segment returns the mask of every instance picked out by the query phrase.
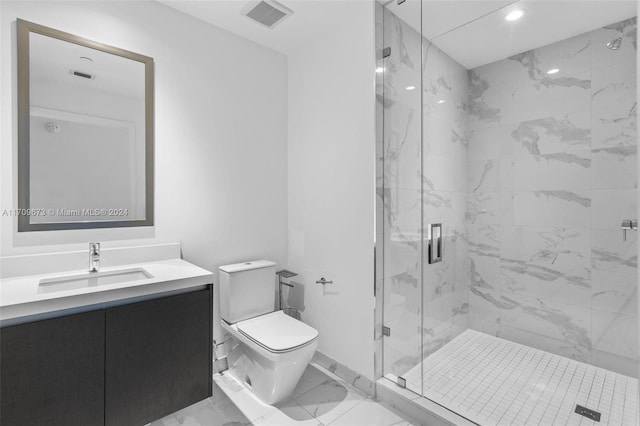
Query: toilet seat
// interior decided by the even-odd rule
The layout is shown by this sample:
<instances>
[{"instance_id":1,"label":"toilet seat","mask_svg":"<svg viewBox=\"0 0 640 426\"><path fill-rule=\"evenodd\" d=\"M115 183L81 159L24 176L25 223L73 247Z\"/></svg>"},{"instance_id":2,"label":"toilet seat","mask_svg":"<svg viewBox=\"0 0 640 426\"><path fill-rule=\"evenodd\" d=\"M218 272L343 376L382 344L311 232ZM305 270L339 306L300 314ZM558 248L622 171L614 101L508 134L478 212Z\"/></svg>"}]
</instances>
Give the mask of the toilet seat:
<instances>
[{"instance_id":1,"label":"toilet seat","mask_svg":"<svg viewBox=\"0 0 640 426\"><path fill-rule=\"evenodd\" d=\"M270 352L275 353L289 352L310 344L318 338L318 331L306 324L287 315L282 310L270 313L242 321L236 324L238 331L254 342Z\"/></svg>"}]
</instances>

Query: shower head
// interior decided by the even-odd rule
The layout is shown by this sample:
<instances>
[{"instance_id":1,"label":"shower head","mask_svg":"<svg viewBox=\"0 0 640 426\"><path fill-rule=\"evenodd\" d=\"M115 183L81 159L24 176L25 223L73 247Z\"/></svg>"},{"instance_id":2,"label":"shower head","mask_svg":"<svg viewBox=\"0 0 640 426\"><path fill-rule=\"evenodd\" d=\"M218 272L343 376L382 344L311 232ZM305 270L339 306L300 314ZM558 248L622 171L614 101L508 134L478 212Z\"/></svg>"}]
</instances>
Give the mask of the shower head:
<instances>
[{"instance_id":1,"label":"shower head","mask_svg":"<svg viewBox=\"0 0 640 426\"><path fill-rule=\"evenodd\" d=\"M625 31L622 31L620 34L617 38L606 43L606 47L612 50L616 50L620 49L622 43L623 37L627 35L633 31L637 29L637 24L635 24Z\"/></svg>"},{"instance_id":2,"label":"shower head","mask_svg":"<svg viewBox=\"0 0 640 426\"><path fill-rule=\"evenodd\" d=\"M618 50L620 47L622 43L622 36L619 36L619 37L606 43L606 47L612 50Z\"/></svg>"}]
</instances>

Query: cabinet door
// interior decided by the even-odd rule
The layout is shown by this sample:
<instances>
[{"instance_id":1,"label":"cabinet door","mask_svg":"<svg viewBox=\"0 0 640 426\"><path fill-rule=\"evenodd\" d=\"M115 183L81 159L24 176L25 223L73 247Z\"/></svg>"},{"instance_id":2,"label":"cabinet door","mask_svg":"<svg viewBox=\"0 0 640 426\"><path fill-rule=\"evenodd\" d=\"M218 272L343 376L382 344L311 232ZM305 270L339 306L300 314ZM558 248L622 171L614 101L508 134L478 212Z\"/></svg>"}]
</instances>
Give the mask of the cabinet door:
<instances>
[{"instance_id":1,"label":"cabinet door","mask_svg":"<svg viewBox=\"0 0 640 426\"><path fill-rule=\"evenodd\" d=\"M0 329L0 423L4 426L31 426L38 425L57 426L79 426L102 425L104 420L104 310L96 311L12 326Z\"/></svg>"},{"instance_id":2,"label":"cabinet door","mask_svg":"<svg viewBox=\"0 0 640 426\"><path fill-rule=\"evenodd\" d=\"M106 359L105 424L109 426L136 426L143 425L211 396L212 366L212 351L211 295L210 286L206 290L198 291L106 309Z\"/></svg>"}]
</instances>

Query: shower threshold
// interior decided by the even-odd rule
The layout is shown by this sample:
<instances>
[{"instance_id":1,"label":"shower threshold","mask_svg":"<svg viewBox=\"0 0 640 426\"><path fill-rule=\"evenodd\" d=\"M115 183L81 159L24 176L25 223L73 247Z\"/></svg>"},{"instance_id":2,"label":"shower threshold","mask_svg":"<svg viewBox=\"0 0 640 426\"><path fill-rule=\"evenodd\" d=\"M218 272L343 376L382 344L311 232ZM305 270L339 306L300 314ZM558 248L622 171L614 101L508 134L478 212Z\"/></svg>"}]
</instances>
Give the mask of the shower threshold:
<instances>
[{"instance_id":1,"label":"shower threshold","mask_svg":"<svg viewBox=\"0 0 640 426\"><path fill-rule=\"evenodd\" d=\"M594 425L631 426L638 425L638 383L637 379L557 355L468 329L425 359L422 365L424 381L424 397L477 424L485 426L528 425ZM402 376L406 381L406 388L419 394L421 386L421 366L417 365ZM599 421L593 420L599 413Z\"/></svg>"}]
</instances>

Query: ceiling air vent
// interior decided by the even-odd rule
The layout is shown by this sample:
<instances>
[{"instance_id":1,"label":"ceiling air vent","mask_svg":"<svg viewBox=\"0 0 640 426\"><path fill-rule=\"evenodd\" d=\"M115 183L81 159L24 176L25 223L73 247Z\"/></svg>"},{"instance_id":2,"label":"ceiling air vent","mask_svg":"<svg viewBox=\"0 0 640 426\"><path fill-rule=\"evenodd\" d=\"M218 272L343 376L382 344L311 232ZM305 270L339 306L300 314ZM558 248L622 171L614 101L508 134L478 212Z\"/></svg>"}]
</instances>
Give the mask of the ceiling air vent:
<instances>
[{"instance_id":1,"label":"ceiling air vent","mask_svg":"<svg viewBox=\"0 0 640 426\"><path fill-rule=\"evenodd\" d=\"M253 0L242 11L242 13L251 19L269 28L273 28L294 12L292 10L273 0Z\"/></svg>"}]
</instances>

